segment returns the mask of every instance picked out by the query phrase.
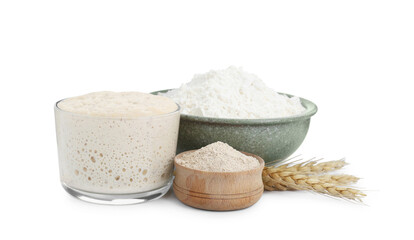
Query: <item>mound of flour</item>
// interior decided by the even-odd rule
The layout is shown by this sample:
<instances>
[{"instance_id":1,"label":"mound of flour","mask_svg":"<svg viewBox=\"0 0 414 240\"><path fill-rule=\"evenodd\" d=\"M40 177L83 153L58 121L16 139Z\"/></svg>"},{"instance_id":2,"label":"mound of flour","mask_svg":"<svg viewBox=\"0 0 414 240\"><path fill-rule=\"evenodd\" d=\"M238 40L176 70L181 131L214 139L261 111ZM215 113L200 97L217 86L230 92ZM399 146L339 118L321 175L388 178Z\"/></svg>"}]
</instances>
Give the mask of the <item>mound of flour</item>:
<instances>
[{"instance_id":1,"label":"mound of flour","mask_svg":"<svg viewBox=\"0 0 414 240\"><path fill-rule=\"evenodd\" d=\"M260 165L257 159L253 157L244 155L244 154L236 150L227 144L222 142L218 141L193 152L184 154L176 160L178 164L189 168L203 171L220 172L235 172L248 170L256 168Z\"/></svg>"},{"instance_id":2,"label":"mound of flour","mask_svg":"<svg viewBox=\"0 0 414 240\"><path fill-rule=\"evenodd\" d=\"M204 74L195 74L192 81L182 85L180 88L172 90L162 95L172 98L175 101L182 107L182 113L192 115L209 117L226 118L252 119L285 117L299 114L305 110L298 97L290 97L279 94L265 85L256 75L245 72L243 69L232 66L226 69L210 71Z\"/></svg>"}]
</instances>

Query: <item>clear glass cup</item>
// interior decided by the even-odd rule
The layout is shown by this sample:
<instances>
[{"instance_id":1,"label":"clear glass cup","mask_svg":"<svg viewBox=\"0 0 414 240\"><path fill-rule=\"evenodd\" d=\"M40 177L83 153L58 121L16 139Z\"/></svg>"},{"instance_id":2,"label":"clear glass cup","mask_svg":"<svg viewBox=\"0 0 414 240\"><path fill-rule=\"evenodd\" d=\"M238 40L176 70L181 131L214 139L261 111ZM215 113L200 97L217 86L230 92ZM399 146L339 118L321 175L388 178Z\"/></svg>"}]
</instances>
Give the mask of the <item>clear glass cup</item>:
<instances>
[{"instance_id":1,"label":"clear glass cup","mask_svg":"<svg viewBox=\"0 0 414 240\"><path fill-rule=\"evenodd\" d=\"M173 170L173 160L176 153L180 114L180 107L178 106L176 111L170 113L158 115L132 118L106 117L92 116L64 111L58 107L59 101L54 107L58 150L60 177L63 188L70 194L82 200L95 203L112 204L118 205L139 203L159 198L167 192L172 184Z\"/></svg>"}]
</instances>

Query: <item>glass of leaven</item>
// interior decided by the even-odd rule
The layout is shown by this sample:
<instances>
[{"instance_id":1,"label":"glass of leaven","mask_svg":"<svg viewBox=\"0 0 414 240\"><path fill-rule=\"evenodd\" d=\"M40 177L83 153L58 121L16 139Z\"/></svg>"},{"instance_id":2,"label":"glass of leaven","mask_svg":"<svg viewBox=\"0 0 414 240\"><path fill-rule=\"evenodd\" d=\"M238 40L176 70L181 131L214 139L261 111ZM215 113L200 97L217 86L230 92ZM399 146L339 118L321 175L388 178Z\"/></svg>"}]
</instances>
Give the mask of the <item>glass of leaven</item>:
<instances>
[{"instance_id":1,"label":"glass of leaven","mask_svg":"<svg viewBox=\"0 0 414 240\"><path fill-rule=\"evenodd\" d=\"M172 184L173 170L173 160L176 152L180 115L180 106L174 112L158 115L129 118L115 117L101 117L69 112L58 108L59 100L54 107L58 150L59 164L61 183L64 189L73 196L88 202L119 205L139 203L159 198L167 192Z\"/></svg>"}]
</instances>

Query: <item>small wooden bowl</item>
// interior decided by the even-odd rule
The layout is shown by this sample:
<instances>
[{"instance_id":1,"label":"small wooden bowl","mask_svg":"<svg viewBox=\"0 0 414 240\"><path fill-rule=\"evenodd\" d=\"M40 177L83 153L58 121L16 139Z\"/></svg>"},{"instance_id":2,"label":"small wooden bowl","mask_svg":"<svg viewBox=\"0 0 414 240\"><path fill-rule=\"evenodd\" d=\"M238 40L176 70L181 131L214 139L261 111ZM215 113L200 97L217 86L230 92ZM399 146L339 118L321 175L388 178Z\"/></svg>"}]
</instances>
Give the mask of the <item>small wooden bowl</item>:
<instances>
[{"instance_id":1,"label":"small wooden bowl","mask_svg":"<svg viewBox=\"0 0 414 240\"><path fill-rule=\"evenodd\" d=\"M175 172L175 176L173 184L173 188L175 195L180 201L189 206L201 209L219 211L234 210L246 208L252 205L258 201L262 195L264 187L262 180L262 171L264 167L264 160L258 156L243 152L244 155L255 157L260 163L259 167L249 170L237 172L210 172L191 169L183 166L177 163L177 159L186 154L196 150L192 150L181 153L174 158Z\"/></svg>"}]
</instances>

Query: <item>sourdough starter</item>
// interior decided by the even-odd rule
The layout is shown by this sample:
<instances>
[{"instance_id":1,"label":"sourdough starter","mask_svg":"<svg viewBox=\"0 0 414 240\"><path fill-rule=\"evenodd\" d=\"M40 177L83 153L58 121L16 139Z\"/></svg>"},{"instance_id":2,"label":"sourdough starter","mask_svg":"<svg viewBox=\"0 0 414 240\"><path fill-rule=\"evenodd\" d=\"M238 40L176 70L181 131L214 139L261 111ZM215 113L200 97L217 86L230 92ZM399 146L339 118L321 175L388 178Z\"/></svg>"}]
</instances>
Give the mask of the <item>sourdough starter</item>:
<instances>
[{"instance_id":1,"label":"sourdough starter","mask_svg":"<svg viewBox=\"0 0 414 240\"><path fill-rule=\"evenodd\" d=\"M135 92L125 92L121 93L109 92L97 92L60 101L56 106L55 111L59 160L61 180L63 184L75 189L96 193L113 194L120 194L137 193L156 189L167 185L172 177L173 160L176 150L180 114L177 105L171 100L165 97Z\"/></svg>"}]
</instances>

